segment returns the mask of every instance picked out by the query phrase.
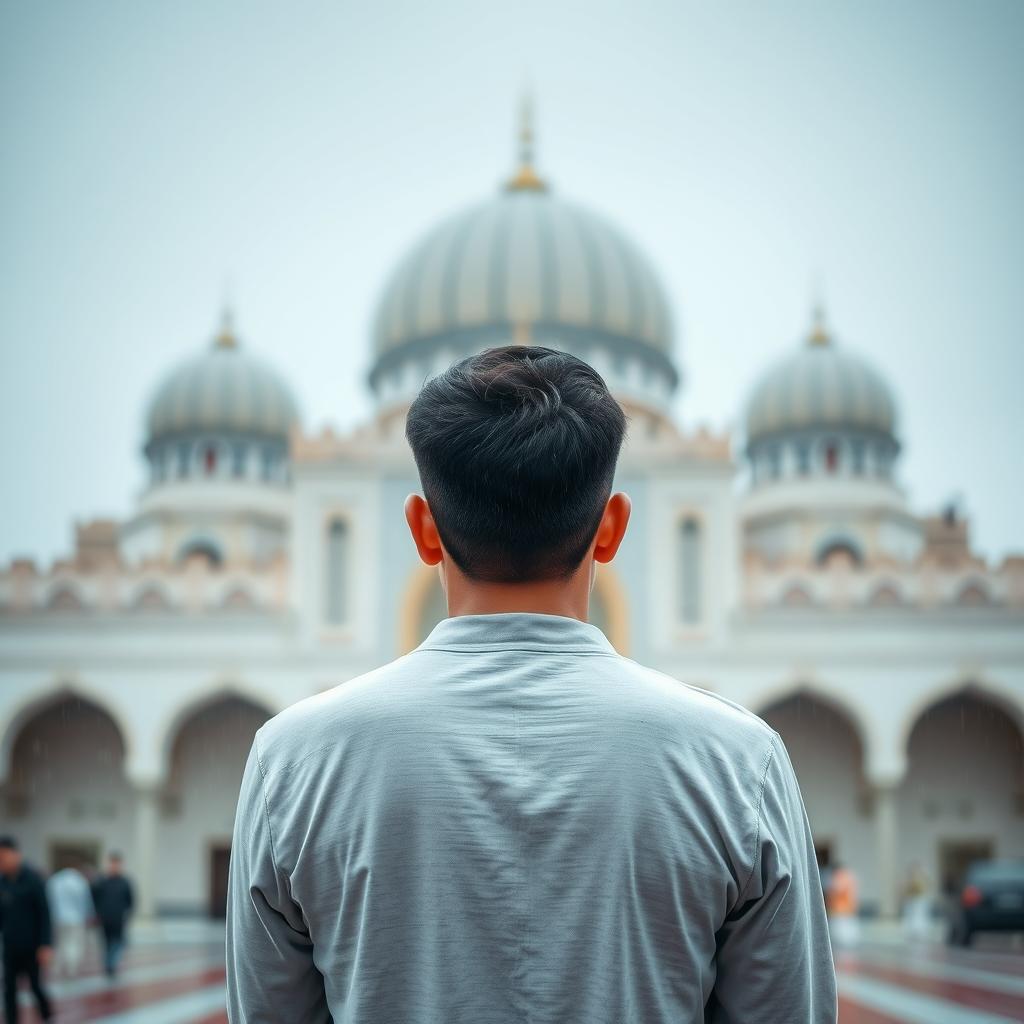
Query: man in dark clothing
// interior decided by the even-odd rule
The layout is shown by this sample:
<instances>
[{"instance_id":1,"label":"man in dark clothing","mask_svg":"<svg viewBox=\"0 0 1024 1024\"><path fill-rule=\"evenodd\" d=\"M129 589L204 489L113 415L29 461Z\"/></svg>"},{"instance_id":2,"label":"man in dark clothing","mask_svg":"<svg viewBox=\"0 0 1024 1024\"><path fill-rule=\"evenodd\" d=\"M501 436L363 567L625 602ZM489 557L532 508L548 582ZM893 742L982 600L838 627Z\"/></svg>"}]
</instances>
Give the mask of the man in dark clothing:
<instances>
[{"instance_id":1,"label":"man in dark clothing","mask_svg":"<svg viewBox=\"0 0 1024 1024\"><path fill-rule=\"evenodd\" d=\"M19 975L27 975L43 1021L51 1018L51 1008L40 981L40 969L48 964L51 954L51 921L44 883L39 874L24 864L16 841L10 837L0 837L0 932L3 942L4 1005L6 1024L17 1024L17 986Z\"/></svg>"},{"instance_id":2,"label":"man in dark clothing","mask_svg":"<svg viewBox=\"0 0 1024 1024\"><path fill-rule=\"evenodd\" d=\"M125 924L134 904L131 882L123 875L123 859L119 853L113 852L108 856L108 872L93 883L93 899L104 937L105 953L105 969L108 977L113 978L116 974L123 949Z\"/></svg>"}]
</instances>

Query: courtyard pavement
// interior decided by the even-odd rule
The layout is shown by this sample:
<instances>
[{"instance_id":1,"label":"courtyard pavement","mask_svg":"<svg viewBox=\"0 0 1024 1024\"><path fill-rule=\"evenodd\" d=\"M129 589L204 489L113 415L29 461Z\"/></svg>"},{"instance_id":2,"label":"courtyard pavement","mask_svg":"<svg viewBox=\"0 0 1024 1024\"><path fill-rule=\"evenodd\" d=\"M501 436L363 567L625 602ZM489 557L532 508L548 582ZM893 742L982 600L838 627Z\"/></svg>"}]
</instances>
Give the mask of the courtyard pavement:
<instances>
[{"instance_id":1,"label":"courtyard pavement","mask_svg":"<svg viewBox=\"0 0 1024 1024\"><path fill-rule=\"evenodd\" d=\"M857 949L835 951L840 999L840 1024L1003 1024L1024 1022L1024 942L1021 937L980 936L971 949L949 949L942 944L937 931L933 941L908 944L896 925L877 923L864 926ZM101 973L98 949L92 944L80 978L50 981L49 989L57 1007L56 1024L76 1024L94 1021L109 1024L226 1024L224 985L223 928L207 922L162 922L135 928L118 980L110 984ZM39 1021L28 992L22 991L22 1024Z\"/></svg>"}]
</instances>

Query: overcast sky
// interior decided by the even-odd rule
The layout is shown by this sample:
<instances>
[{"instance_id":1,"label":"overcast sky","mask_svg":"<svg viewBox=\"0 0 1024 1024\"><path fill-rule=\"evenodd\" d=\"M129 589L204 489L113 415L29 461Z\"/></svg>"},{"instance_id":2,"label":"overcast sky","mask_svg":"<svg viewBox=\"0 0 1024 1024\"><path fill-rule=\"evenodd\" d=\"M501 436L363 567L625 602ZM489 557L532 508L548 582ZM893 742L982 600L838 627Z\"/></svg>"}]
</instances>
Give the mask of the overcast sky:
<instances>
[{"instance_id":1,"label":"overcast sky","mask_svg":"<svg viewBox=\"0 0 1024 1024\"><path fill-rule=\"evenodd\" d=\"M954 493L964 498L977 548L993 559L1024 548L1024 305L1024 117L1024 4L1020 0L726 3L466 2L272 3L0 1L0 560L25 553L45 562L69 551L74 520L130 513L145 476L140 450L145 403L167 369L209 342L228 280L241 339L281 368L301 400L306 428L350 428L372 411L365 383L372 312L389 270L417 236L446 213L490 194L512 168L516 104L528 84L536 99L539 168L561 193L603 211L644 248L661 274L679 326L676 357L685 377L677 412L686 427L734 428L753 380L806 332L814 282L820 281L838 341L864 354L889 379L900 403L901 479L916 511L932 510Z\"/></svg>"}]
</instances>

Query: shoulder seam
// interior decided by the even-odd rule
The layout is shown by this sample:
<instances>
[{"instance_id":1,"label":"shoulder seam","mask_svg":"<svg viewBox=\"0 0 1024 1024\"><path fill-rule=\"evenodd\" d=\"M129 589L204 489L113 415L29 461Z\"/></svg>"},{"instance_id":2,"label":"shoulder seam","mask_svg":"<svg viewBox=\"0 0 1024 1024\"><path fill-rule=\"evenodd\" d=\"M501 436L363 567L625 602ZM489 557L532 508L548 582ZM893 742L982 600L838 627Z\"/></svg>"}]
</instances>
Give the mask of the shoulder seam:
<instances>
[{"instance_id":1,"label":"shoulder seam","mask_svg":"<svg viewBox=\"0 0 1024 1024\"><path fill-rule=\"evenodd\" d=\"M280 874L276 853L267 792L266 787L266 771L259 743L259 734L261 730L257 730L254 739L255 752L261 778L261 791L270 848L271 860L276 874Z\"/></svg>"},{"instance_id":2,"label":"shoulder seam","mask_svg":"<svg viewBox=\"0 0 1024 1024\"><path fill-rule=\"evenodd\" d=\"M771 739L765 753L757 803L755 821L755 834L751 868L746 880L738 893L733 906L729 908L728 914L732 914L739 905L751 881L758 862L758 846L760 841L761 819L767 775L776 749L776 740L777 734L773 729Z\"/></svg>"}]
</instances>

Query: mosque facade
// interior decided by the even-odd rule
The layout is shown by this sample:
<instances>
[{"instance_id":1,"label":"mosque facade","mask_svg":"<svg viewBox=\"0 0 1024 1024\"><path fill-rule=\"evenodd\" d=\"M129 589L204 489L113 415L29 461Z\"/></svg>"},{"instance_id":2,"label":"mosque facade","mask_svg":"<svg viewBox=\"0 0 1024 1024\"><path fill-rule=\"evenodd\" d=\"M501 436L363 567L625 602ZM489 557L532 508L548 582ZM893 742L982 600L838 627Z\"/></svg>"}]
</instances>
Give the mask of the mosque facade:
<instances>
[{"instance_id":1,"label":"mosque facade","mask_svg":"<svg viewBox=\"0 0 1024 1024\"><path fill-rule=\"evenodd\" d=\"M143 914L222 915L233 814L242 769L255 729L282 708L406 653L447 613L436 569L419 563L403 517L403 499L420 485L403 432L405 411L423 380L473 351L511 342L566 348L596 366L630 418L615 484L633 499L630 529L613 564L599 566L590 615L621 654L750 707L781 733L795 764L822 866L846 863L858 872L864 913L893 914L910 865L921 864L939 886L954 888L972 858L1024 855L1024 556L990 564L972 551L967 521L952 507L931 515L910 509L901 485L898 404L891 385L817 314L805 335L779 354L747 397L741 438L685 431L670 411L679 382L671 309L655 269L616 224L562 196L537 175L526 135L519 169L502 190L439 224L414 244L383 287L372 338L374 415L349 434L307 432L289 383L225 320L216 337L172 368L150 398L144 447L147 481L129 518L77 523L74 551L47 567L19 558L0 568L0 816L33 861L46 870L120 849L138 883Z\"/></svg>"}]
</instances>

